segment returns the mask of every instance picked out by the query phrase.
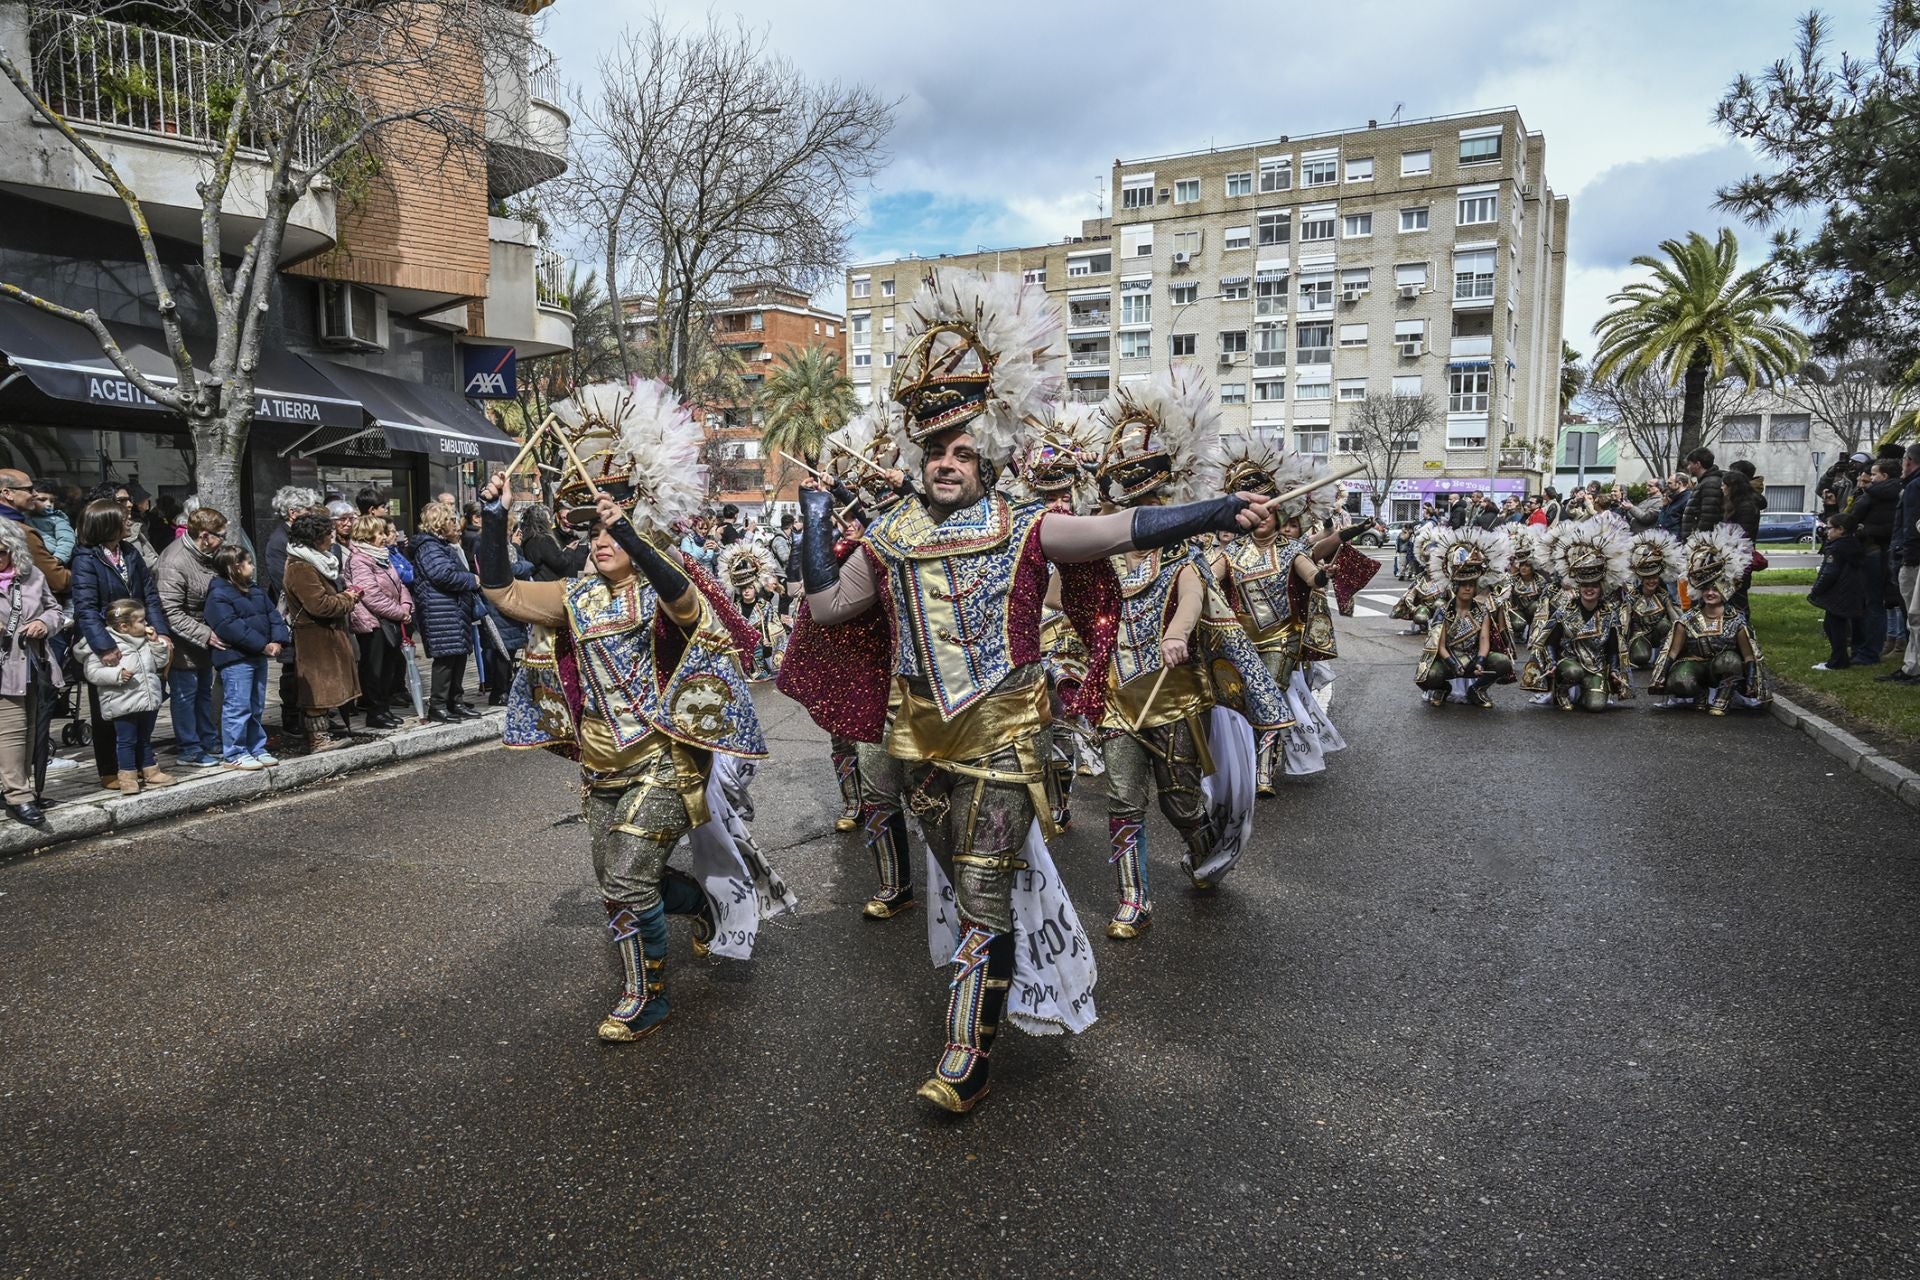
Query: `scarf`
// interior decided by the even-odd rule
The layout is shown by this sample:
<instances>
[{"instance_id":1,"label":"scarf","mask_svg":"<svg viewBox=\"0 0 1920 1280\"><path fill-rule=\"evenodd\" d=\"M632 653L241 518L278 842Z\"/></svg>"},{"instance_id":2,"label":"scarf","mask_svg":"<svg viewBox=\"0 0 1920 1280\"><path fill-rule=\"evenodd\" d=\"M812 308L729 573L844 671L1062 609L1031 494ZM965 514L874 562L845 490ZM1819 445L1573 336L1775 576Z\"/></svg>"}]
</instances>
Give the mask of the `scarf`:
<instances>
[{"instance_id":1,"label":"scarf","mask_svg":"<svg viewBox=\"0 0 1920 1280\"><path fill-rule=\"evenodd\" d=\"M337 587L338 581L338 564L333 556L303 545L289 543L287 550L288 555L301 560L309 565L329 583Z\"/></svg>"},{"instance_id":2,"label":"scarf","mask_svg":"<svg viewBox=\"0 0 1920 1280\"><path fill-rule=\"evenodd\" d=\"M352 544L354 550L369 557L377 565L383 569L389 567L391 556L391 548L380 546L373 544L356 542Z\"/></svg>"}]
</instances>

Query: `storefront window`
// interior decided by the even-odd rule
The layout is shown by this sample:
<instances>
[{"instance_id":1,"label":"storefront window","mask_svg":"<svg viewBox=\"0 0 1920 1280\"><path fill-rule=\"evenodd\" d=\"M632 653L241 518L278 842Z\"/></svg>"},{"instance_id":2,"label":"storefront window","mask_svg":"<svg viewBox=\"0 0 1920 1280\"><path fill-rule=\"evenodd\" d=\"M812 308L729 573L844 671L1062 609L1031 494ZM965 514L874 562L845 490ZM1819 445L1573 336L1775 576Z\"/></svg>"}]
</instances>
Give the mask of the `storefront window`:
<instances>
[{"instance_id":1,"label":"storefront window","mask_svg":"<svg viewBox=\"0 0 1920 1280\"><path fill-rule=\"evenodd\" d=\"M137 483L156 499L167 495L183 501L194 492L192 443L186 434L127 432L9 422L0 433L0 465L21 468L36 478L51 480L61 487L60 505L73 517L85 504L85 493L98 483Z\"/></svg>"}]
</instances>

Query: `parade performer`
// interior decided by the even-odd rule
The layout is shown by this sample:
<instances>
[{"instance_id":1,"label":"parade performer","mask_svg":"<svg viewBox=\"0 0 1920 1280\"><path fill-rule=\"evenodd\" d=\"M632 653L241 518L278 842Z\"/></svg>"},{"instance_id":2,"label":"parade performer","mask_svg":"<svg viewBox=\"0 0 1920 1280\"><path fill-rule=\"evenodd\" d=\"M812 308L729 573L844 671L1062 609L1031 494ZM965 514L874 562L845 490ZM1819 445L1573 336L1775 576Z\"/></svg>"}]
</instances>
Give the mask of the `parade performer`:
<instances>
[{"instance_id":1,"label":"parade performer","mask_svg":"<svg viewBox=\"0 0 1920 1280\"><path fill-rule=\"evenodd\" d=\"M1514 525L1508 527L1511 544L1508 572L1496 589L1497 620L1503 625L1510 644L1509 652L1516 660L1531 643L1532 627L1541 605L1554 592L1544 526Z\"/></svg>"},{"instance_id":2,"label":"parade performer","mask_svg":"<svg viewBox=\"0 0 1920 1280\"><path fill-rule=\"evenodd\" d=\"M1491 684L1513 681L1513 658L1499 647L1504 638L1497 605L1481 593L1482 579L1504 573L1510 561L1511 543L1506 529L1483 530L1471 525L1441 532L1430 544L1430 577L1449 582L1451 596L1436 609L1414 680L1432 707L1444 707L1453 691L1461 692L1469 706L1492 708Z\"/></svg>"},{"instance_id":3,"label":"parade performer","mask_svg":"<svg viewBox=\"0 0 1920 1280\"><path fill-rule=\"evenodd\" d=\"M776 577L772 563L763 550L743 538L721 550L716 563L718 578L730 588L734 605L757 637L749 675L750 680L761 681L774 678L786 639L786 626L778 611L778 600L774 593Z\"/></svg>"},{"instance_id":4,"label":"parade performer","mask_svg":"<svg viewBox=\"0 0 1920 1280\"><path fill-rule=\"evenodd\" d=\"M1041 290L1012 276L935 270L906 312L907 336L890 391L906 413L900 442L907 469L922 480L918 493L875 521L859 554L839 563L832 555L828 492L803 489L803 569L811 614L822 623L845 623L884 599L894 616L893 715L886 745L908 772L906 801L930 841L935 873L949 881L957 908L946 1021L946 1046L919 1096L949 1111L970 1111L987 1090L990 1055L1002 1018L1031 1031L1083 1030L1093 1020L1091 952L1047 849L1051 818L1045 792L1049 695L1040 659L1039 622L1050 562L1061 569L1065 609L1089 651L1088 677L1079 706L1102 705L1119 600L1107 557L1135 547L1165 547L1215 530L1252 527L1260 510L1243 497L1082 517L1014 504L994 489L1021 427L1061 390L1064 352L1059 318ZM818 683L839 699L863 701L877 729L889 692L860 669L823 665ZM786 687L804 698L823 696L793 678L796 658L790 646Z\"/></svg>"},{"instance_id":5,"label":"parade performer","mask_svg":"<svg viewBox=\"0 0 1920 1280\"><path fill-rule=\"evenodd\" d=\"M1631 589L1626 602L1628 659L1633 670L1648 671L1666 647L1671 630L1680 612L1670 588L1682 571L1681 543L1670 533L1657 529L1649 529L1633 536L1629 551L1629 568L1638 585Z\"/></svg>"},{"instance_id":6,"label":"parade performer","mask_svg":"<svg viewBox=\"0 0 1920 1280\"><path fill-rule=\"evenodd\" d=\"M1414 561L1412 582L1390 611L1390 617L1411 623L1400 634L1407 636L1424 635L1427 631L1434 607L1446 597L1447 588L1446 581L1434 579L1428 572L1429 556L1433 541L1443 530L1437 525L1425 525L1415 531L1412 541Z\"/></svg>"},{"instance_id":7,"label":"parade performer","mask_svg":"<svg viewBox=\"0 0 1920 1280\"><path fill-rule=\"evenodd\" d=\"M664 976L668 914L693 916L695 954L749 955L762 916L794 907L793 900L754 847L741 818L740 766L767 753L742 664L755 639L719 587L672 549L666 531L705 497L700 428L662 382L588 386L554 407L557 416L599 466L599 474L573 478L561 493L594 498L590 567L574 578L546 583L512 577L507 523L508 476L498 472L484 491L478 567L483 593L504 615L533 626L527 657L510 693L505 741L512 746L553 748L579 762L585 788L582 803L610 934L625 969L623 991L596 1031L603 1042L633 1042L657 1028L669 1013ZM691 836L693 875L667 867L668 857L683 836Z\"/></svg>"},{"instance_id":8,"label":"parade performer","mask_svg":"<svg viewBox=\"0 0 1920 1280\"><path fill-rule=\"evenodd\" d=\"M1534 627L1522 686L1536 694L1535 702L1552 701L1563 710L1604 711L1614 699L1625 700L1634 696L1626 669L1624 609L1619 594L1628 574L1628 533L1625 524L1599 516L1579 521L1564 521L1551 529L1550 555L1561 586L1543 605Z\"/></svg>"},{"instance_id":9,"label":"parade performer","mask_svg":"<svg viewBox=\"0 0 1920 1280\"><path fill-rule=\"evenodd\" d=\"M1754 546L1737 525L1723 524L1692 534L1683 545L1686 577L1694 603L1676 621L1652 674L1650 691L1670 695L1664 706L1694 705L1720 717L1732 706L1757 707L1772 701L1771 682L1760 647L1746 614L1731 605L1732 597L1749 574Z\"/></svg>"},{"instance_id":10,"label":"parade performer","mask_svg":"<svg viewBox=\"0 0 1920 1280\"><path fill-rule=\"evenodd\" d=\"M1216 634L1195 635L1207 606L1211 572L1201 542L1128 552L1114 561L1123 603L1107 683L1107 708L1098 730L1105 767L1111 861L1116 869L1118 903L1107 929L1109 937L1129 940L1151 925L1145 807L1150 783L1160 809L1186 845L1180 864L1198 888L1212 888L1214 877L1202 875L1227 824L1215 820L1201 779L1216 771L1207 726L1216 699L1210 650L1218 647ZM1222 470L1217 396L1196 369L1182 365L1142 386L1122 387L1100 410L1109 435L1096 474L1103 500L1119 509L1143 508L1217 492ZM1229 612L1216 624L1239 641L1242 661L1226 682L1258 705L1256 732L1273 732L1289 721L1278 685ZM1223 657L1234 667L1231 649Z\"/></svg>"}]
</instances>

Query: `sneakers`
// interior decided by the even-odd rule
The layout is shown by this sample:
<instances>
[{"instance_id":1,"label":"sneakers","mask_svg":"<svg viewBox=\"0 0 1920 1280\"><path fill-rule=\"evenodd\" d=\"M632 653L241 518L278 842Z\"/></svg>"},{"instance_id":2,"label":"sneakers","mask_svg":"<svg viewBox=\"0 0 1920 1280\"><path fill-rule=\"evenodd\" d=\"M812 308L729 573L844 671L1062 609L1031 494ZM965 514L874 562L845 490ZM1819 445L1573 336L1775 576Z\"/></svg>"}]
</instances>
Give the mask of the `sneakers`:
<instances>
[{"instance_id":1,"label":"sneakers","mask_svg":"<svg viewBox=\"0 0 1920 1280\"><path fill-rule=\"evenodd\" d=\"M236 771L257 771L265 767L261 762L250 756L243 756L236 759L224 762L224 767L229 770Z\"/></svg>"},{"instance_id":2,"label":"sneakers","mask_svg":"<svg viewBox=\"0 0 1920 1280\"><path fill-rule=\"evenodd\" d=\"M1853 664L1849 663L1840 663L1822 662L1813 664L1811 670L1826 672L1846 670Z\"/></svg>"},{"instance_id":3,"label":"sneakers","mask_svg":"<svg viewBox=\"0 0 1920 1280\"><path fill-rule=\"evenodd\" d=\"M281 762L278 758L266 752L262 751L254 754L252 758L260 765L264 767L278 766Z\"/></svg>"},{"instance_id":4,"label":"sneakers","mask_svg":"<svg viewBox=\"0 0 1920 1280\"><path fill-rule=\"evenodd\" d=\"M1882 683L1894 683L1905 684L1920 683L1920 675L1913 674L1900 670L1891 672L1872 677L1875 682Z\"/></svg>"},{"instance_id":5,"label":"sneakers","mask_svg":"<svg viewBox=\"0 0 1920 1280\"><path fill-rule=\"evenodd\" d=\"M194 769L211 769L221 767L225 762L217 757L209 756L188 758L180 758L179 765Z\"/></svg>"}]
</instances>

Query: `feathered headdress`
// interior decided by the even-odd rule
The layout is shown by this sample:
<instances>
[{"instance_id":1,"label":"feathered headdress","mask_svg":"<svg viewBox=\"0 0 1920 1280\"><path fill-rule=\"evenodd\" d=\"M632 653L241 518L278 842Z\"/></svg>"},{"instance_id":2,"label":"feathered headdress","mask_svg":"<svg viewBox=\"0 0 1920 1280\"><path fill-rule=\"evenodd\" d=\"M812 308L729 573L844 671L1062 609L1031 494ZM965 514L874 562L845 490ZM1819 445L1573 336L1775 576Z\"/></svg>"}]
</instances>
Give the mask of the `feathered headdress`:
<instances>
[{"instance_id":1,"label":"feathered headdress","mask_svg":"<svg viewBox=\"0 0 1920 1280\"><path fill-rule=\"evenodd\" d=\"M1026 423L1026 432L1017 444L1007 490L1018 501L1051 501L1063 499L1077 512L1092 507L1094 471L1102 443L1094 406L1068 401L1053 403L1046 418Z\"/></svg>"},{"instance_id":2,"label":"feathered headdress","mask_svg":"<svg viewBox=\"0 0 1920 1280\"><path fill-rule=\"evenodd\" d=\"M1103 497L1125 507L1156 493L1171 503L1217 494L1224 461L1219 430L1220 410L1212 387L1198 370L1183 363L1145 383L1121 386L1100 408L1100 420L1107 433L1096 478Z\"/></svg>"},{"instance_id":3,"label":"feathered headdress","mask_svg":"<svg viewBox=\"0 0 1920 1280\"><path fill-rule=\"evenodd\" d=\"M1510 562L1512 551L1511 539L1504 528L1486 530L1471 525L1460 528L1442 530L1430 543L1427 555L1429 575L1436 579L1446 577L1455 583L1476 582L1485 575L1505 573Z\"/></svg>"},{"instance_id":4,"label":"feathered headdress","mask_svg":"<svg viewBox=\"0 0 1920 1280\"><path fill-rule=\"evenodd\" d=\"M1283 464L1283 451L1254 436L1234 435L1224 441L1221 488L1224 493L1251 492L1267 498L1280 493L1274 477Z\"/></svg>"},{"instance_id":5,"label":"feathered headdress","mask_svg":"<svg viewBox=\"0 0 1920 1280\"><path fill-rule=\"evenodd\" d=\"M1629 558L1631 572L1637 578L1658 577L1666 581L1677 579L1684 567L1681 544L1672 534L1660 529L1648 529L1634 536L1630 545Z\"/></svg>"},{"instance_id":6,"label":"feathered headdress","mask_svg":"<svg viewBox=\"0 0 1920 1280\"><path fill-rule=\"evenodd\" d=\"M1577 521L1564 521L1553 527L1549 540L1551 562L1556 573L1566 582L1578 585L1598 584L1609 590L1622 586L1629 577L1629 538L1626 526L1619 522L1595 517Z\"/></svg>"},{"instance_id":7,"label":"feathered headdress","mask_svg":"<svg viewBox=\"0 0 1920 1280\"><path fill-rule=\"evenodd\" d=\"M718 575L722 581L736 590L752 585L760 585L774 578L773 567L768 557L757 547L742 539L723 548L717 557L716 566Z\"/></svg>"},{"instance_id":8,"label":"feathered headdress","mask_svg":"<svg viewBox=\"0 0 1920 1280\"><path fill-rule=\"evenodd\" d=\"M1721 524L1711 529L1697 532L1689 536L1684 545L1686 575L1691 589L1697 592L1714 586L1724 596L1732 594L1752 568L1754 544L1737 525Z\"/></svg>"},{"instance_id":9,"label":"feathered headdress","mask_svg":"<svg viewBox=\"0 0 1920 1280\"><path fill-rule=\"evenodd\" d=\"M1537 572L1548 572L1548 554L1543 533L1532 526L1522 524L1509 527L1511 544L1510 565L1515 568L1522 564L1531 564Z\"/></svg>"},{"instance_id":10,"label":"feathered headdress","mask_svg":"<svg viewBox=\"0 0 1920 1280\"><path fill-rule=\"evenodd\" d=\"M823 468L860 495L870 505L882 503L891 495L879 470L899 468L899 450L896 440L901 418L899 406L882 396L877 396L860 413L827 437L828 448L822 452Z\"/></svg>"},{"instance_id":11,"label":"feathered headdress","mask_svg":"<svg viewBox=\"0 0 1920 1280\"><path fill-rule=\"evenodd\" d=\"M1043 289L1009 273L984 274L968 270L930 270L918 295L904 308L906 343L896 362L890 396L904 410L896 438L909 469L919 470L926 441L939 432L963 426L973 435L980 455L998 466L1008 461L1024 419L1044 415L1044 406L1063 391L1066 354L1061 317Z\"/></svg>"},{"instance_id":12,"label":"feathered headdress","mask_svg":"<svg viewBox=\"0 0 1920 1280\"><path fill-rule=\"evenodd\" d=\"M638 527L662 530L698 511L706 496L706 467L700 459L702 432L692 415L663 381L643 380L628 386L614 381L577 388L571 397L552 405L554 415L589 474L571 476L557 489L560 501L574 505L590 505L595 487L613 497Z\"/></svg>"},{"instance_id":13,"label":"feathered headdress","mask_svg":"<svg viewBox=\"0 0 1920 1280\"><path fill-rule=\"evenodd\" d=\"M1320 484L1304 493L1290 498L1283 502L1269 504L1269 508L1281 523L1297 520L1304 531L1318 527L1332 515L1339 498L1337 486L1330 484ZM1326 470L1313 456L1293 451L1287 451L1271 474L1274 495L1284 494L1322 478Z\"/></svg>"},{"instance_id":14,"label":"feathered headdress","mask_svg":"<svg viewBox=\"0 0 1920 1280\"><path fill-rule=\"evenodd\" d=\"M1416 559L1423 565L1427 564L1427 559L1435 540L1444 531L1441 527L1433 525L1425 525L1416 528L1412 540L1412 546Z\"/></svg>"}]
</instances>

